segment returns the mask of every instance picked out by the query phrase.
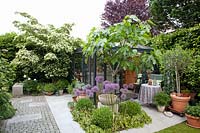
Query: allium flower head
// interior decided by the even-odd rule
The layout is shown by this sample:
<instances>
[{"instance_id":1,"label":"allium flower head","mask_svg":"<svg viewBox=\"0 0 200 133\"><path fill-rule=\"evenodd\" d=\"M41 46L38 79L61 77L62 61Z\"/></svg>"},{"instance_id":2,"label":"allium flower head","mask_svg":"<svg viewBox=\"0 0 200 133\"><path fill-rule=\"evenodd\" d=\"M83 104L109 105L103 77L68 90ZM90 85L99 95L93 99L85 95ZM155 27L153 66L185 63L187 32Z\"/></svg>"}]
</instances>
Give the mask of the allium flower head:
<instances>
[{"instance_id":1,"label":"allium flower head","mask_svg":"<svg viewBox=\"0 0 200 133\"><path fill-rule=\"evenodd\" d=\"M121 94L121 99L125 100L126 98L126 94Z\"/></svg>"},{"instance_id":2,"label":"allium flower head","mask_svg":"<svg viewBox=\"0 0 200 133\"><path fill-rule=\"evenodd\" d=\"M75 95L78 96L80 95L80 92L77 88L74 92Z\"/></svg>"},{"instance_id":3,"label":"allium flower head","mask_svg":"<svg viewBox=\"0 0 200 133\"><path fill-rule=\"evenodd\" d=\"M91 91L92 89L92 92L98 92L99 90L97 86L93 86L95 87L92 87Z\"/></svg>"},{"instance_id":4,"label":"allium flower head","mask_svg":"<svg viewBox=\"0 0 200 133\"><path fill-rule=\"evenodd\" d=\"M123 84L123 88L126 89L128 89L128 85L127 84Z\"/></svg>"},{"instance_id":5,"label":"allium flower head","mask_svg":"<svg viewBox=\"0 0 200 133\"><path fill-rule=\"evenodd\" d=\"M95 81L98 83L102 83L104 81L104 77L102 76L96 76Z\"/></svg>"},{"instance_id":6,"label":"allium flower head","mask_svg":"<svg viewBox=\"0 0 200 133\"><path fill-rule=\"evenodd\" d=\"M118 90L120 88L119 84L115 83L112 83L112 86L113 90Z\"/></svg>"},{"instance_id":7,"label":"allium flower head","mask_svg":"<svg viewBox=\"0 0 200 133\"><path fill-rule=\"evenodd\" d=\"M88 83L85 87L85 89L91 89L93 87L89 84Z\"/></svg>"},{"instance_id":8,"label":"allium flower head","mask_svg":"<svg viewBox=\"0 0 200 133\"><path fill-rule=\"evenodd\" d=\"M107 80L103 82L103 85L111 83L111 82Z\"/></svg>"},{"instance_id":9,"label":"allium flower head","mask_svg":"<svg viewBox=\"0 0 200 133\"><path fill-rule=\"evenodd\" d=\"M95 96L94 95L93 91L92 93L91 91L88 96L91 97Z\"/></svg>"},{"instance_id":10,"label":"allium flower head","mask_svg":"<svg viewBox=\"0 0 200 133\"><path fill-rule=\"evenodd\" d=\"M86 89L86 94L89 95L92 91L90 89Z\"/></svg>"},{"instance_id":11,"label":"allium flower head","mask_svg":"<svg viewBox=\"0 0 200 133\"><path fill-rule=\"evenodd\" d=\"M128 86L128 88L133 89L134 86L131 82Z\"/></svg>"}]
</instances>

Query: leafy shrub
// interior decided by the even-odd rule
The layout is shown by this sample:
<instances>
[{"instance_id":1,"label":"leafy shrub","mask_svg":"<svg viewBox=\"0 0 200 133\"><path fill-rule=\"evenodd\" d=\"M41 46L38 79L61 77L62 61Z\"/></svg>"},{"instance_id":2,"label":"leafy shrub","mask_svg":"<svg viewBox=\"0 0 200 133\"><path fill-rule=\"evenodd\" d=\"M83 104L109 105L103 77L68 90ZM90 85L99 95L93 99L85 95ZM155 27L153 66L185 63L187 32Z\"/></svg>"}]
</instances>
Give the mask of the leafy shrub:
<instances>
[{"instance_id":1,"label":"leafy shrub","mask_svg":"<svg viewBox=\"0 0 200 133\"><path fill-rule=\"evenodd\" d=\"M11 103L9 101L11 97L12 96L8 93L4 92L0 92L0 119L5 119L10 118L15 115L15 110Z\"/></svg>"},{"instance_id":2,"label":"leafy shrub","mask_svg":"<svg viewBox=\"0 0 200 133\"><path fill-rule=\"evenodd\" d=\"M142 127L145 125L143 124L148 124L152 122L152 119L147 115L145 111L143 111L139 114L136 115L132 117L127 115L125 118L124 115L120 114L119 113L114 115L113 124L113 125L111 128L103 129L102 128L98 126L93 124L92 118L93 110L87 111L79 111L75 109L71 112L73 116L73 120L78 122L85 131L87 133L111 133L122 130L126 130L131 128L135 128ZM104 117L103 115L102 118Z\"/></svg>"},{"instance_id":3,"label":"leafy shrub","mask_svg":"<svg viewBox=\"0 0 200 133\"><path fill-rule=\"evenodd\" d=\"M73 92L73 87L70 83L70 86L69 84L67 88L69 89L67 89L69 94L72 94Z\"/></svg>"},{"instance_id":4,"label":"leafy shrub","mask_svg":"<svg viewBox=\"0 0 200 133\"><path fill-rule=\"evenodd\" d=\"M141 111L141 107L139 103L130 101L125 101L127 102L123 102L119 104L119 112L124 115L126 115L126 114L130 116L133 116L141 113L142 109Z\"/></svg>"},{"instance_id":5,"label":"leafy shrub","mask_svg":"<svg viewBox=\"0 0 200 133\"><path fill-rule=\"evenodd\" d=\"M46 92L54 92L55 90L55 85L52 83L47 83L46 85L45 83L44 90Z\"/></svg>"},{"instance_id":6,"label":"leafy shrub","mask_svg":"<svg viewBox=\"0 0 200 133\"><path fill-rule=\"evenodd\" d=\"M192 116L196 117L200 117L200 106L188 106L186 109L186 113Z\"/></svg>"},{"instance_id":7,"label":"leafy shrub","mask_svg":"<svg viewBox=\"0 0 200 133\"><path fill-rule=\"evenodd\" d=\"M99 108L95 110L94 111L92 114L92 123L97 126L101 127L103 129L111 128L113 124L113 114L112 112L109 108L105 107L101 107L103 108Z\"/></svg>"},{"instance_id":8,"label":"leafy shrub","mask_svg":"<svg viewBox=\"0 0 200 133\"><path fill-rule=\"evenodd\" d=\"M37 85L38 85L37 81L33 80L25 80L23 83L23 87L26 92L36 92L37 90Z\"/></svg>"},{"instance_id":9,"label":"leafy shrub","mask_svg":"<svg viewBox=\"0 0 200 133\"><path fill-rule=\"evenodd\" d=\"M93 108L94 107L92 101L91 100L86 98L83 98L79 100L78 101L75 107L77 110L89 110Z\"/></svg>"},{"instance_id":10,"label":"leafy shrub","mask_svg":"<svg viewBox=\"0 0 200 133\"><path fill-rule=\"evenodd\" d=\"M38 83L37 86L37 92L39 93L43 91L44 89L45 83Z\"/></svg>"},{"instance_id":11,"label":"leafy shrub","mask_svg":"<svg viewBox=\"0 0 200 133\"><path fill-rule=\"evenodd\" d=\"M56 88L59 90L64 90L62 89L67 88L68 84L68 81L66 80L58 80L56 83Z\"/></svg>"},{"instance_id":12,"label":"leafy shrub","mask_svg":"<svg viewBox=\"0 0 200 133\"><path fill-rule=\"evenodd\" d=\"M169 95L163 92L161 92L157 93L154 97L153 100L156 105L164 106L168 105L171 99L170 99Z\"/></svg>"}]
</instances>

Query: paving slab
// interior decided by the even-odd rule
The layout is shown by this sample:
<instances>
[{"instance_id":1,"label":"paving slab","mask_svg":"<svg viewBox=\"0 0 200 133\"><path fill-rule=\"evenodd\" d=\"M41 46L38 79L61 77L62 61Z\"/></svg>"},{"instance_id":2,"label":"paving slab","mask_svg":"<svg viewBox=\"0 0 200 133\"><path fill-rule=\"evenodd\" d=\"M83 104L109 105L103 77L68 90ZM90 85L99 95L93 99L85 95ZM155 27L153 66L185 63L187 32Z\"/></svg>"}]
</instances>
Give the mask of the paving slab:
<instances>
[{"instance_id":1,"label":"paving slab","mask_svg":"<svg viewBox=\"0 0 200 133\"><path fill-rule=\"evenodd\" d=\"M61 133L84 133L83 129L80 126L77 122L73 121L72 115L69 108L68 109L67 103L73 100L71 95L63 95L61 96L45 96L46 99L53 114L59 129Z\"/></svg>"},{"instance_id":2,"label":"paving slab","mask_svg":"<svg viewBox=\"0 0 200 133\"><path fill-rule=\"evenodd\" d=\"M17 98L13 98L12 101L13 106L17 109L16 114L13 118L5 120L3 122L0 127L0 132L5 133L52 133L60 133L59 129L54 118L48 105L44 96L24 96L26 97Z\"/></svg>"}]
</instances>

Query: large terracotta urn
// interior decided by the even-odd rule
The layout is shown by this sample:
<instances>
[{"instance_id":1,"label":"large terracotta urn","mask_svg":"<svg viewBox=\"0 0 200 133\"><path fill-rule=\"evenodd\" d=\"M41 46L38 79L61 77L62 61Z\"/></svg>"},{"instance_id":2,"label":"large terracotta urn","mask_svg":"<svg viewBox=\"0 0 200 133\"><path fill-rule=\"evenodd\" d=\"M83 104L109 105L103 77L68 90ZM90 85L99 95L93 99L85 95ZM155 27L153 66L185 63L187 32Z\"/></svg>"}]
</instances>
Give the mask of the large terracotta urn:
<instances>
[{"instance_id":1,"label":"large terracotta urn","mask_svg":"<svg viewBox=\"0 0 200 133\"><path fill-rule=\"evenodd\" d=\"M170 94L172 101L172 106L173 110L174 110L181 113L185 111L185 109L187 106L190 99L190 95L189 97L177 96L177 94L175 93L171 94Z\"/></svg>"}]
</instances>

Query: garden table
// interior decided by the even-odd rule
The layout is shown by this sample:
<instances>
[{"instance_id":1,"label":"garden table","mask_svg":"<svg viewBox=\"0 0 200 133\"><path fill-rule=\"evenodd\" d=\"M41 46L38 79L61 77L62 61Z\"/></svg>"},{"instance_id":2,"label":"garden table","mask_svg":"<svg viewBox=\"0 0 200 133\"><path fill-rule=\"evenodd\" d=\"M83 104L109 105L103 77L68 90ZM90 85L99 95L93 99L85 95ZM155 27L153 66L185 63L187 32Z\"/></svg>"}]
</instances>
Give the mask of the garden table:
<instances>
[{"instance_id":1,"label":"garden table","mask_svg":"<svg viewBox=\"0 0 200 133\"><path fill-rule=\"evenodd\" d=\"M160 85L153 86L155 85L142 84L140 88L139 95L139 101L144 104L149 104L153 103L153 98L155 94L161 91L161 89Z\"/></svg>"}]
</instances>

